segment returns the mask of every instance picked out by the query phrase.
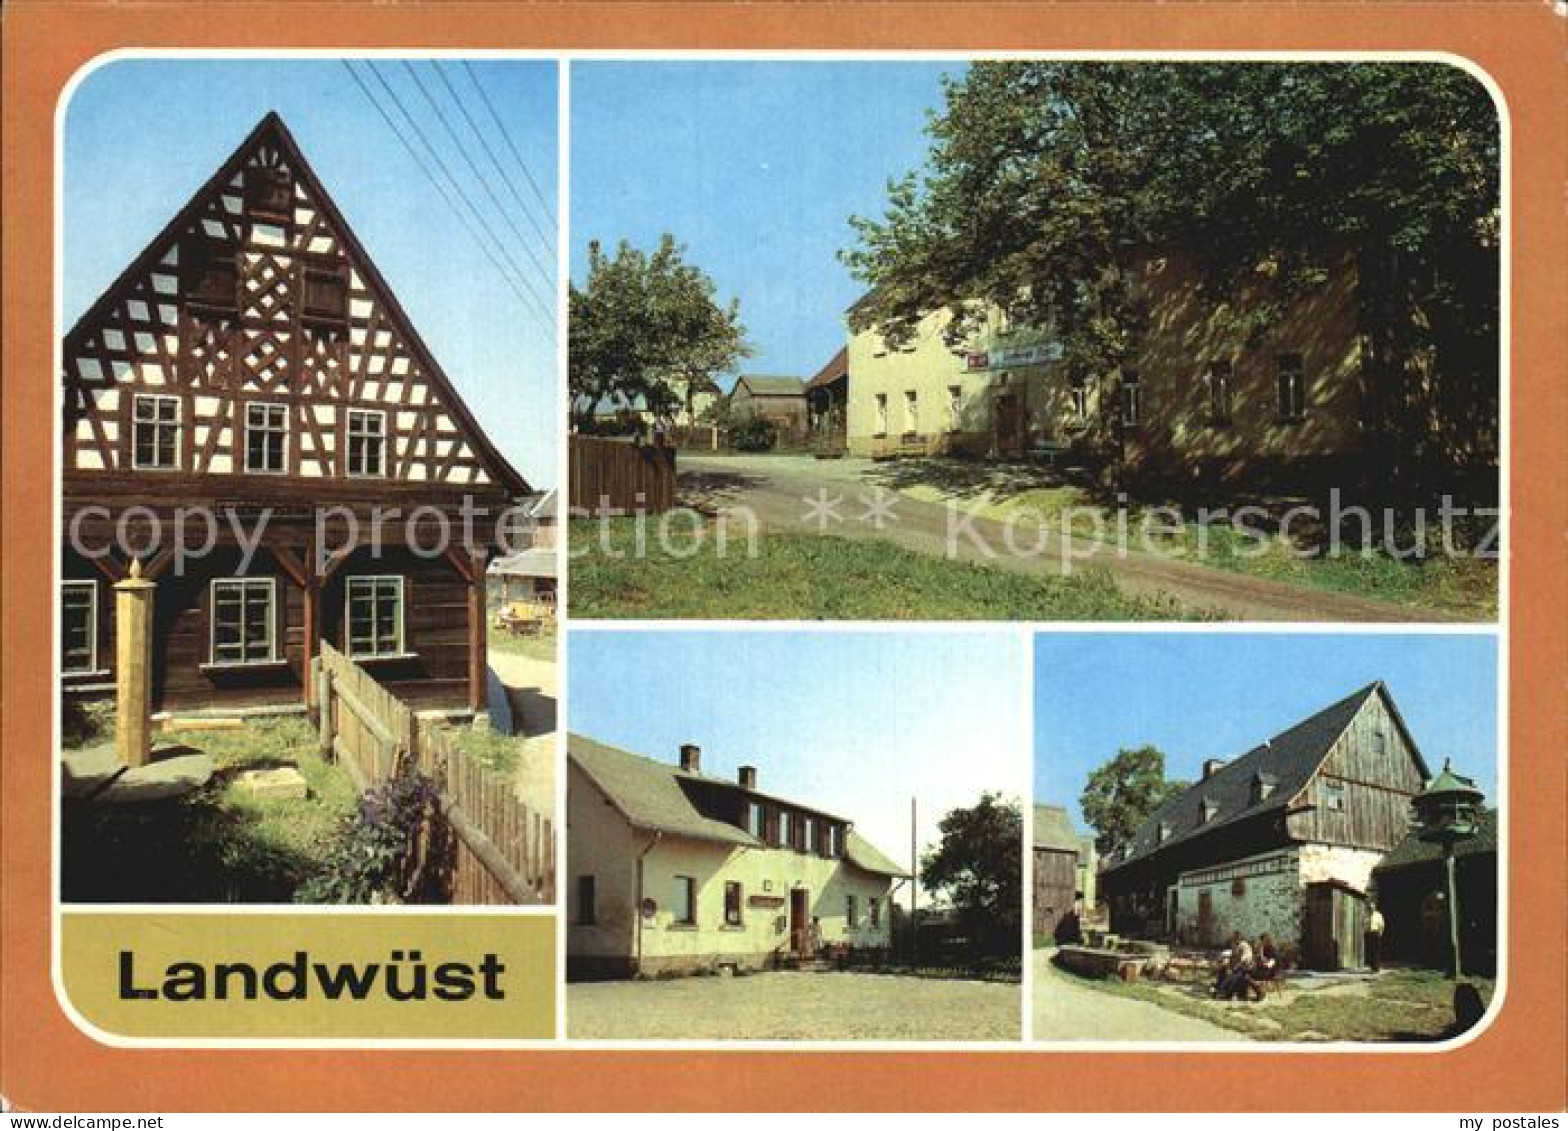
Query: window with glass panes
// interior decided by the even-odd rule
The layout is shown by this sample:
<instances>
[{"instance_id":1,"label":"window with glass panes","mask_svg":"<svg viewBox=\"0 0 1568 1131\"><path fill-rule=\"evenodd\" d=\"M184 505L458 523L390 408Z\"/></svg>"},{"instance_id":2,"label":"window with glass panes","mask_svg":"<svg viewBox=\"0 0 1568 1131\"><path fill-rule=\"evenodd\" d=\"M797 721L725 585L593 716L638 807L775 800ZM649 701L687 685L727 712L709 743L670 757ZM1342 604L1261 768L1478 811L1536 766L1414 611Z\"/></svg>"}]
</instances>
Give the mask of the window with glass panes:
<instances>
[{"instance_id":1,"label":"window with glass panes","mask_svg":"<svg viewBox=\"0 0 1568 1131\"><path fill-rule=\"evenodd\" d=\"M1232 367L1230 361L1215 361L1210 365L1206 375L1209 404L1209 424L1214 425L1225 425L1231 423L1231 395Z\"/></svg>"},{"instance_id":2,"label":"window with glass panes","mask_svg":"<svg viewBox=\"0 0 1568 1131\"><path fill-rule=\"evenodd\" d=\"M404 579L399 576L353 576L346 580L346 610L348 650L351 657L369 657L401 654L404 650Z\"/></svg>"},{"instance_id":3,"label":"window with glass panes","mask_svg":"<svg viewBox=\"0 0 1568 1131\"><path fill-rule=\"evenodd\" d=\"M726 881L724 887L724 921L726 926L740 926L743 922L743 889L740 882L732 881Z\"/></svg>"},{"instance_id":4,"label":"window with glass panes","mask_svg":"<svg viewBox=\"0 0 1568 1131\"><path fill-rule=\"evenodd\" d=\"M133 414L133 464L136 469L177 469L179 465L179 446L181 403L179 397L159 394L139 394L134 397Z\"/></svg>"},{"instance_id":5,"label":"window with glass panes","mask_svg":"<svg viewBox=\"0 0 1568 1131\"><path fill-rule=\"evenodd\" d=\"M214 579L211 588L211 638L210 661L217 664L240 664L272 661L275 657L275 580L270 578Z\"/></svg>"},{"instance_id":6,"label":"window with glass panes","mask_svg":"<svg viewBox=\"0 0 1568 1131\"><path fill-rule=\"evenodd\" d=\"M354 476L382 476L385 472L386 416L381 411L349 409L347 415L347 473Z\"/></svg>"},{"instance_id":7,"label":"window with glass panes","mask_svg":"<svg viewBox=\"0 0 1568 1131\"><path fill-rule=\"evenodd\" d=\"M1138 425L1141 421L1141 389L1138 373L1123 373L1120 386L1121 400L1121 424L1130 427Z\"/></svg>"},{"instance_id":8,"label":"window with glass panes","mask_svg":"<svg viewBox=\"0 0 1568 1131\"><path fill-rule=\"evenodd\" d=\"M1278 400L1279 417L1284 420L1300 420L1304 415L1304 384L1302 356L1298 353L1278 355L1277 360Z\"/></svg>"},{"instance_id":9,"label":"window with glass panes","mask_svg":"<svg viewBox=\"0 0 1568 1131\"><path fill-rule=\"evenodd\" d=\"M286 471L288 422L286 405L267 403L254 403L246 405L246 471L258 473L282 473Z\"/></svg>"},{"instance_id":10,"label":"window with glass panes","mask_svg":"<svg viewBox=\"0 0 1568 1131\"><path fill-rule=\"evenodd\" d=\"M97 615L98 587L95 581L66 581L62 587L61 670L67 674L97 671Z\"/></svg>"}]
</instances>

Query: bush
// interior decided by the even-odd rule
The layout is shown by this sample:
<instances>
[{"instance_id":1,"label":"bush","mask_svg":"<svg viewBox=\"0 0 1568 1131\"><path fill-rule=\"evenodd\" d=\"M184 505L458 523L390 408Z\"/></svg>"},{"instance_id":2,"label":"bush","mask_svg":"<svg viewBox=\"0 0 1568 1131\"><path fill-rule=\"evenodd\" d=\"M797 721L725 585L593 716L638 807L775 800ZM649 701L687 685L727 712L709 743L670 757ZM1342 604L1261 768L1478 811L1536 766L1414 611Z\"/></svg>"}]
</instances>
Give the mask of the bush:
<instances>
[{"instance_id":1,"label":"bush","mask_svg":"<svg viewBox=\"0 0 1568 1131\"><path fill-rule=\"evenodd\" d=\"M294 902L322 904L362 904L400 901L407 895L408 869L419 832L436 803L436 792L429 778L407 769L385 783L367 791L360 800L357 812L345 820L323 857L322 867L295 890Z\"/></svg>"},{"instance_id":2,"label":"bush","mask_svg":"<svg viewBox=\"0 0 1568 1131\"><path fill-rule=\"evenodd\" d=\"M730 447L739 452L763 452L772 450L776 445L778 437L778 427L774 422L760 417L751 417L732 424L727 430L727 440Z\"/></svg>"}]
</instances>

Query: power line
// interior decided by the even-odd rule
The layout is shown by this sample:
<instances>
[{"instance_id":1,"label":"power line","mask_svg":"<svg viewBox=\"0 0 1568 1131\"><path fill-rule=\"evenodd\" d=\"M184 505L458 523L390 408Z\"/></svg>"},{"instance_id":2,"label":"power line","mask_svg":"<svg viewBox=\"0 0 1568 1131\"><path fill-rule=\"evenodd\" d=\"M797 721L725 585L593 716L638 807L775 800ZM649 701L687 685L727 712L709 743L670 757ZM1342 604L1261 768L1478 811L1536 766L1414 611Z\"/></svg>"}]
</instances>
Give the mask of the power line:
<instances>
[{"instance_id":1,"label":"power line","mask_svg":"<svg viewBox=\"0 0 1568 1131\"><path fill-rule=\"evenodd\" d=\"M460 186L438 154L429 145L415 121L382 75L367 61L365 67L382 87L413 128L415 134L430 152L435 164L448 178L488 234L488 243L430 168L430 161L415 150L404 129L396 123L371 89L347 60L339 60L417 165L453 211L489 261L525 307L543 318L545 324L554 330L554 321L547 306L523 277L481 216L462 193ZM519 281L527 291L519 288Z\"/></svg>"},{"instance_id":2,"label":"power line","mask_svg":"<svg viewBox=\"0 0 1568 1131\"><path fill-rule=\"evenodd\" d=\"M494 192L487 177L482 173L470 155L468 148L449 121L446 115L412 65L408 60L401 60L403 66L430 107L448 136L499 215L515 236L520 246L540 273L547 286L553 276L534 252L527 238L512 220L509 212ZM538 236L548 244L548 240L541 231Z\"/></svg>"},{"instance_id":3,"label":"power line","mask_svg":"<svg viewBox=\"0 0 1568 1131\"><path fill-rule=\"evenodd\" d=\"M405 105L390 82L372 62L367 61L366 66L408 122L437 165L447 178L457 195L468 208L488 236L497 252L513 270L518 282L522 283L538 304L540 313L549 321L551 305L543 299L508 252L483 214L464 191L460 182L435 146L429 139L415 117Z\"/></svg>"},{"instance_id":4,"label":"power line","mask_svg":"<svg viewBox=\"0 0 1568 1131\"><path fill-rule=\"evenodd\" d=\"M554 213L528 169L503 122L468 60L460 60L471 81L477 90L492 119L496 124L508 148L534 193L551 225L555 224Z\"/></svg>"},{"instance_id":5,"label":"power line","mask_svg":"<svg viewBox=\"0 0 1568 1131\"><path fill-rule=\"evenodd\" d=\"M447 76L440 61L432 61L432 67L451 97L458 107L469 127L476 137L525 217L546 246L552 245L552 240L535 221L532 209L522 198L513 179L499 160L489 142L468 111L466 104ZM546 222L553 230L554 222L547 217Z\"/></svg>"}]
</instances>

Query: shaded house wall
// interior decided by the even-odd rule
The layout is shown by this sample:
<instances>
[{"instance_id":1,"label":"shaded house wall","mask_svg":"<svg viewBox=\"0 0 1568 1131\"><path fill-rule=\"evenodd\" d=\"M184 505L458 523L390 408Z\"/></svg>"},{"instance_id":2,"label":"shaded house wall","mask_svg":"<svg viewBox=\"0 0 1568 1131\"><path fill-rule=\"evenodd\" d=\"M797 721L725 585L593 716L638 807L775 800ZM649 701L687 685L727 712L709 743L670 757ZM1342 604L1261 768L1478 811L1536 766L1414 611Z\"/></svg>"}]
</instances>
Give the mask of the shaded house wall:
<instances>
[{"instance_id":1,"label":"shaded house wall","mask_svg":"<svg viewBox=\"0 0 1568 1131\"><path fill-rule=\"evenodd\" d=\"M1385 918L1384 956L1388 959L1445 970L1451 963L1445 875L1440 861L1378 872L1376 900ZM1460 947L1466 973L1486 976L1496 976L1498 944L1498 881L1496 852L1467 855L1456 859L1456 880L1460 912Z\"/></svg>"},{"instance_id":2,"label":"shaded house wall","mask_svg":"<svg viewBox=\"0 0 1568 1131\"><path fill-rule=\"evenodd\" d=\"M1029 446L1080 448L1109 455L1115 443L1110 411L1127 397L1121 386L1136 384L1137 420L1125 429L1126 457L1133 467L1155 474L1225 478L1240 474L1314 474L1356 467L1361 453L1359 337L1354 272L1347 264L1324 287L1286 300L1277 324L1258 338L1231 323L1278 300L1267 276L1219 303L1202 295L1188 258L1176 254L1148 258L1139 272L1148 315L1142 350L1124 373L1097 374L1077 387L1057 362L975 369L970 359L1045 340L1040 333L1011 327L995 312L969 342L949 348L941 336L950 319L944 309L923 319L910 346L891 349L873 329L852 335L850 344L849 442L856 454L873 454L878 440L908 431L903 404L912 391L920 407L918 432L925 449L998 454L998 432L1006 427L998 397L1017 397ZM1280 374L1299 362L1301 405L1280 399ZM1218 416L1207 376L1217 362L1231 366ZM879 394L887 399L886 427L876 405ZM955 393L962 406L956 418L947 409Z\"/></svg>"},{"instance_id":3,"label":"shaded house wall","mask_svg":"<svg viewBox=\"0 0 1568 1131\"><path fill-rule=\"evenodd\" d=\"M731 393L729 401L730 415L736 419L755 417L771 421L790 436L797 437L806 433L808 422L808 405L803 384L797 391L785 393L781 392L756 391L742 378Z\"/></svg>"}]
</instances>

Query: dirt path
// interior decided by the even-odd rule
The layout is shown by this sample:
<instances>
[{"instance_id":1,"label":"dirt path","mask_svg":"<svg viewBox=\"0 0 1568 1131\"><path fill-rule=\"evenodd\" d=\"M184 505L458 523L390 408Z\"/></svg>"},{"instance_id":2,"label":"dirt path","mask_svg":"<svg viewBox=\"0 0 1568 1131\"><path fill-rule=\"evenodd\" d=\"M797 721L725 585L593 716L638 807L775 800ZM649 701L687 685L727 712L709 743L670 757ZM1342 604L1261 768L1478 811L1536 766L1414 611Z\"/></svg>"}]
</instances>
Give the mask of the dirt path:
<instances>
[{"instance_id":1,"label":"dirt path","mask_svg":"<svg viewBox=\"0 0 1568 1131\"><path fill-rule=\"evenodd\" d=\"M1248 1039L1242 1034L1197 1018L1188 1017L1146 1002L1116 996L1085 987L1078 980L1056 968L1049 960L1051 949L1034 951L1033 1016L1033 1039L1037 1041L1215 1041L1234 1042Z\"/></svg>"},{"instance_id":2,"label":"dirt path","mask_svg":"<svg viewBox=\"0 0 1568 1131\"><path fill-rule=\"evenodd\" d=\"M1085 538L1065 537L1053 531L1009 527L997 520L977 517L947 505L876 488L864 479L867 460L814 461L806 457L683 456L680 463L682 497L720 509L748 507L764 528L781 532L830 534L853 538L880 537L909 549L1034 575L1060 575L1092 568L1105 568L1125 592L1137 595L1166 594L1191 611L1210 611L1228 619L1270 621L1412 622L1449 619L1440 614L1358 596L1303 588ZM837 498L837 507L825 514L821 503ZM878 499L887 509L879 518L872 508Z\"/></svg>"},{"instance_id":3,"label":"dirt path","mask_svg":"<svg viewBox=\"0 0 1568 1131\"><path fill-rule=\"evenodd\" d=\"M558 684L556 665L547 660L491 649L488 655L490 667L500 681L511 705L517 738L521 746L513 779L517 795L532 810L552 819L555 805L556 715Z\"/></svg>"},{"instance_id":4,"label":"dirt path","mask_svg":"<svg viewBox=\"0 0 1568 1131\"><path fill-rule=\"evenodd\" d=\"M572 984L567 987L567 1034L578 1039L611 1039L1018 1040L1020 1033L1021 990L1017 985L844 972L817 973L771 972L739 977L695 977L661 981L632 981Z\"/></svg>"}]
</instances>

